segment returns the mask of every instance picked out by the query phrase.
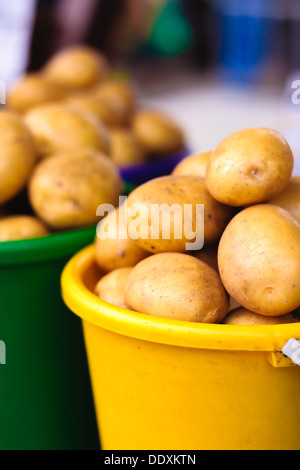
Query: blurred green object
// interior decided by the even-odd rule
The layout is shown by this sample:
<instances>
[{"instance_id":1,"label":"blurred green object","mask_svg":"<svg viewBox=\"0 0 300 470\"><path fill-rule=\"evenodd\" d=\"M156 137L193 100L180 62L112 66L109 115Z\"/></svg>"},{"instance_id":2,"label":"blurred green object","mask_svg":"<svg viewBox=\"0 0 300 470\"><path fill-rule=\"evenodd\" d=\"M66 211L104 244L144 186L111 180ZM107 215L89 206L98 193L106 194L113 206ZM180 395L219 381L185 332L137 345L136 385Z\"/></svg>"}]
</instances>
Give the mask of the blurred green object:
<instances>
[{"instance_id":1,"label":"blurred green object","mask_svg":"<svg viewBox=\"0 0 300 470\"><path fill-rule=\"evenodd\" d=\"M172 0L164 3L158 11L155 21L150 34L146 49L151 52L157 55L168 56L176 56L181 54L188 50L193 41L193 34L192 29L185 15L180 1Z\"/></svg>"}]
</instances>

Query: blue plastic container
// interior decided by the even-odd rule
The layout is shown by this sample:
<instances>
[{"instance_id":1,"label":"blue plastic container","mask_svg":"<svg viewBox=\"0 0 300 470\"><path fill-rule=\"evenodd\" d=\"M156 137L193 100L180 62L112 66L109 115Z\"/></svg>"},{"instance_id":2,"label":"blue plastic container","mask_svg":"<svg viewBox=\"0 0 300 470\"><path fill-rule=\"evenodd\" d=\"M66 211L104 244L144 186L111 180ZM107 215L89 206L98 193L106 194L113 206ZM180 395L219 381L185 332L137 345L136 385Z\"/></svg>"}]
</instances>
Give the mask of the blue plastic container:
<instances>
[{"instance_id":1,"label":"blue plastic container","mask_svg":"<svg viewBox=\"0 0 300 470\"><path fill-rule=\"evenodd\" d=\"M214 0L215 6L219 13L222 26L222 41L220 55L220 61L225 78L244 84L249 84L254 83L259 80L268 61L272 53L274 27L275 23L273 19L275 12L276 2L269 0L253 0L249 1L233 0Z\"/></svg>"},{"instance_id":2,"label":"blue plastic container","mask_svg":"<svg viewBox=\"0 0 300 470\"><path fill-rule=\"evenodd\" d=\"M190 154L189 150L185 148L177 153L161 158L141 164L120 168L121 177L128 183L132 185L137 186L142 184L157 177L170 175L178 164L186 157Z\"/></svg>"}]
</instances>

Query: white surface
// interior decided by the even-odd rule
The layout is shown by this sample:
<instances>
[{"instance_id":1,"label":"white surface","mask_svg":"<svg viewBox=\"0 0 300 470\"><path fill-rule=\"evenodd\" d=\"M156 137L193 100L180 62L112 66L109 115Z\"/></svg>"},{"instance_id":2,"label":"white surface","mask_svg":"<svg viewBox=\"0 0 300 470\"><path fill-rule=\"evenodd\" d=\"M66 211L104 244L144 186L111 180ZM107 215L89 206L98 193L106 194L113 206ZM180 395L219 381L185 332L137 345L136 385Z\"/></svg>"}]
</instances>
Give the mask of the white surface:
<instances>
[{"instance_id":1,"label":"white surface","mask_svg":"<svg viewBox=\"0 0 300 470\"><path fill-rule=\"evenodd\" d=\"M5 82L8 88L23 74L26 69L28 60L28 56L32 34L33 23L35 16L35 11L37 0L14 0L6 1L2 0L0 3L0 55L1 59L0 64L0 80Z\"/></svg>"},{"instance_id":2,"label":"white surface","mask_svg":"<svg viewBox=\"0 0 300 470\"><path fill-rule=\"evenodd\" d=\"M287 116L283 101L283 91L277 88L271 89L246 89L215 83L209 83L194 79L190 81L185 78L181 85L176 87L170 86L169 92L166 88L148 90L142 94L142 104L167 113L183 127L186 133L188 144L192 153L213 148L228 135L240 129L252 127L267 127L275 129L282 133L288 140L293 150L295 157L295 173L300 174L300 117Z\"/></svg>"}]
</instances>

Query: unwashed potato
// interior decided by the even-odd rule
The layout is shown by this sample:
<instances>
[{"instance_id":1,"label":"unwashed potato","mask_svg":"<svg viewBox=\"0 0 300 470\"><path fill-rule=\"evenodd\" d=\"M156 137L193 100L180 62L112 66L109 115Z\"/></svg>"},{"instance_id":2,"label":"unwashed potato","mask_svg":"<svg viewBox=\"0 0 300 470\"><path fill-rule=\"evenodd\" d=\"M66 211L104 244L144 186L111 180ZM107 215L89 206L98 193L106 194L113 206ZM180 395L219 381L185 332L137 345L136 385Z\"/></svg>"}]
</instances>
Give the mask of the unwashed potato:
<instances>
[{"instance_id":1,"label":"unwashed potato","mask_svg":"<svg viewBox=\"0 0 300 470\"><path fill-rule=\"evenodd\" d=\"M200 260L208 265L216 271L218 272L219 271L218 266L218 245L212 245L214 246L209 246L204 248L200 251L195 254L196 258Z\"/></svg>"},{"instance_id":2,"label":"unwashed potato","mask_svg":"<svg viewBox=\"0 0 300 470\"><path fill-rule=\"evenodd\" d=\"M286 210L300 223L300 176L293 176L285 190L276 198L270 201L269 203L280 207Z\"/></svg>"},{"instance_id":3,"label":"unwashed potato","mask_svg":"<svg viewBox=\"0 0 300 470\"><path fill-rule=\"evenodd\" d=\"M228 325L245 326L261 326L287 324L300 322L300 318L299 313L295 312L278 317L269 317L257 314L243 308L240 308L230 313L225 319L224 324Z\"/></svg>"},{"instance_id":4,"label":"unwashed potato","mask_svg":"<svg viewBox=\"0 0 300 470\"><path fill-rule=\"evenodd\" d=\"M300 306L300 225L288 212L276 206L262 204L245 209L236 215L226 228L220 241L218 257L220 275L226 290L241 306L257 314L276 317L292 312Z\"/></svg>"},{"instance_id":5,"label":"unwashed potato","mask_svg":"<svg viewBox=\"0 0 300 470\"><path fill-rule=\"evenodd\" d=\"M150 110L138 110L134 117L132 127L135 135L147 152L154 155L167 154L181 150L185 147L185 136L183 130L169 117L161 113Z\"/></svg>"},{"instance_id":6,"label":"unwashed potato","mask_svg":"<svg viewBox=\"0 0 300 470\"><path fill-rule=\"evenodd\" d=\"M240 304L234 299L231 297L230 296L230 301L229 312L234 311L232 310L237 310L238 308L242 308Z\"/></svg>"},{"instance_id":7,"label":"unwashed potato","mask_svg":"<svg viewBox=\"0 0 300 470\"><path fill-rule=\"evenodd\" d=\"M100 151L106 153L109 151L109 135L107 130L99 120L92 119L90 115L81 113L62 104L58 104L37 107L28 112L24 117L25 122L31 131L35 139L39 155L43 158L50 156L59 151L66 151L82 149L91 149Z\"/></svg>"},{"instance_id":8,"label":"unwashed potato","mask_svg":"<svg viewBox=\"0 0 300 470\"><path fill-rule=\"evenodd\" d=\"M128 307L126 303L124 293L130 276L132 272L133 268L128 267L118 269L108 274L101 279L98 283L95 289L95 294L102 300L113 305L123 308L127 309Z\"/></svg>"},{"instance_id":9,"label":"unwashed potato","mask_svg":"<svg viewBox=\"0 0 300 470\"><path fill-rule=\"evenodd\" d=\"M39 238L44 237L50 234L48 228L40 221L36 218L31 216L25 216L12 216L0 218L0 242L13 241L31 239Z\"/></svg>"},{"instance_id":10,"label":"unwashed potato","mask_svg":"<svg viewBox=\"0 0 300 470\"><path fill-rule=\"evenodd\" d=\"M138 246L135 242L131 240L127 234L127 226L125 214L125 206L121 206L121 207L112 212L100 222L97 231L97 235L95 243L95 257L97 263L103 272L108 272L125 267L133 267L149 255L150 254Z\"/></svg>"},{"instance_id":11,"label":"unwashed potato","mask_svg":"<svg viewBox=\"0 0 300 470\"><path fill-rule=\"evenodd\" d=\"M257 204L266 202L280 194L287 186L293 173L294 163L294 158L290 147L284 138L276 131L264 128L253 128L240 131L229 136L219 144L212 154L207 166L206 181L207 187L212 196L221 203L237 207Z\"/></svg>"},{"instance_id":12,"label":"unwashed potato","mask_svg":"<svg viewBox=\"0 0 300 470\"><path fill-rule=\"evenodd\" d=\"M80 45L65 49L59 52L52 57L43 69L43 73L49 80L62 85L72 90L85 89L93 86L103 79L109 70L109 66L107 60L98 52L86 46Z\"/></svg>"},{"instance_id":13,"label":"unwashed potato","mask_svg":"<svg viewBox=\"0 0 300 470\"><path fill-rule=\"evenodd\" d=\"M177 253L162 253L147 258L134 267L129 279L125 292L125 301L129 308L141 313L174 320L204 323L219 323L223 321L228 312L229 303L227 294L216 271L204 263L189 255Z\"/></svg>"},{"instance_id":14,"label":"unwashed potato","mask_svg":"<svg viewBox=\"0 0 300 470\"><path fill-rule=\"evenodd\" d=\"M131 124L132 117L136 108L136 100L137 102L136 92L133 86L129 81L123 80L111 79L103 82L93 89L92 93L96 98L100 98L110 104L117 106L119 115L121 119L121 124L126 125Z\"/></svg>"},{"instance_id":15,"label":"unwashed potato","mask_svg":"<svg viewBox=\"0 0 300 470\"><path fill-rule=\"evenodd\" d=\"M109 128L118 126L122 124L123 116L120 107L116 101L111 100L111 101L100 98L94 96L90 93L83 94L79 94L71 95L66 101L70 108L72 108L78 111L90 114L94 116L102 122L105 126Z\"/></svg>"},{"instance_id":16,"label":"unwashed potato","mask_svg":"<svg viewBox=\"0 0 300 470\"><path fill-rule=\"evenodd\" d=\"M98 206L106 204L118 205L118 199L123 189L123 185L116 167L107 157L98 152L87 150L80 150L69 152L61 153L42 161L34 170L29 183L29 199L36 214L50 227L57 230L69 229L95 225L99 220L96 214Z\"/></svg>"},{"instance_id":17,"label":"unwashed potato","mask_svg":"<svg viewBox=\"0 0 300 470\"><path fill-rule=\"evenodd\" d=\"M182 252L201 249L202 246L196 247L195 242L204 238L205 245L214 244L219 240L226 226L233 216L232 208L223 205L213 199L207 190L204 179L191 176L174 176L170 175L152 180L135 189L128 197L128 231L130 238L136 242L141 248L152 253L171 252ZM203 215L199 212L197 217L197 205L204 205L204 231L203 228ZM157 209L161 209L161 221ZM192 249L186 244L194 243Z\"/></svg>"},{"instance_id":18,"label":"unwashed potato","mask_svg":"<svg viewBox=\"0 0 300 470\"><path fill-rule=\"evenodd\" d=\"M37 159L37 155L34 140L29 130L18 115L8 111L0 111L0 133L1 137L0 160L0 204L7 202L18 194L26 185L30 174Z\"/></svg>"},{"instance_id":19,"label":"unwashed potato","mask_svg":"<svg viewBox=\"0 0 300 470\"><path fill-rule=\"evenodd\" d=\"M207 151L209 152L204 152L194 155L189 156L182 160L176 167L173 172L173 175L186 175L199 176L205 179L206 175L207 165L213 151Z\"/></svg>"},{"instance_id":20,"label":"unwashed potato","mask_svg":"<svg viewBox=\"0 0 300 470\"><path fill-rule=\"evenodd\" d=\"M8 94L7 103L8 108L21 114L25 113L31 109L40 105L62 101L67 95L66 89L62 86L51 81L39 74L28 74L21 79Z\"/></svg>"},{"instance_id":21,"label":"unwashed potato","mask_svg":"<svg viewBox=\"0 0 300 470\"><path fill-rule=\"evenodd\" d=\"M119 128L111 131L110 136L110 156L115 163L119 166L125 167L142 163L146 161L146 156L145 152L143 148L135 137L131 130Z\"/></svg>"}]
</instances>

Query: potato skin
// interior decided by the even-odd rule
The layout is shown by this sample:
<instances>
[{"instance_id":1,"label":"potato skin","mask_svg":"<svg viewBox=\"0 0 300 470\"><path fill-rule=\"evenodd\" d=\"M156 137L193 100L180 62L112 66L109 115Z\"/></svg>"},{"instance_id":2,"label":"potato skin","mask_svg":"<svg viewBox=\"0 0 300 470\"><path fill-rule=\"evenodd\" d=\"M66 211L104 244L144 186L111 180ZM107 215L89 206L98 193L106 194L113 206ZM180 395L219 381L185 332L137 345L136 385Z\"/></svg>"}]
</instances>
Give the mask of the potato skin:
<instances>
[{"instance_id":1,"label":"potato skin","mask_svg":"<svg viewBox=\"0 0 300 470\"><path fill-rule=\"evenodd\" d=\"M109 69L108 61L101 54L89 47L81 45L77 46L69 47L54 55L47 63L42 72L45 77L54 82L62 85L68 88L72 91L80 89L86 89L95 85L105 76Z\"/></svg>"},{"instance_id":2,"label":"potato skin","mask_svg":"<svg viewBox=\"0 0 300 470\"><path fill-rule=\"evenodd\" d=\"M59 102L66 98L67 94L68 94L65 88L57 84L50 81L46 78L39 74L28 74L14 86L8 95L7 100L7 105L9 109L22 115L31 109L38 106L50 103Z\"/></svg>"},{"instance_id":3,"label":"potato skin","mask_svg":"<svg viewBox=\"0 0 300 470\"><path fill-rule=\"evenodd\" d=\"M29 199L36 214L50 227L57 230L70 229L91 226L97 223L99 219L96 214L98 206L102 204L108 204L117 205L119 196L123 189L123 183L115 166L107 157L97 152L85 150L74 152L65 152L44 160L35 168L29 183Z\"/></svg>"},{"instance_id":4,"label":"potato skin","mask_svg":"<svg viewBox=\"0 0 300 470\"><path fill-rule=\"evenodd\" d=\"M96 98L103 100L108 103L118 108L118 112L121 120L120 124L126 126L131 125L132 119L137 105L137 101L136 92L133 85L126 80L110 79L112 80L106 80L95 87L92 91L92 95Z\"/></svg>"},{"instance_id":5,"label":"potato skin","mask_svg":"<svg viewBox=\"0 0 300 470\"><path fill-rule=\"evenodd\" d=\"M70 108L84 113L90 114L101 121L107 128L113 128L122 125L122 113L117 103L93 96L93 94L85 92L87 93L72 94L69 98L65 100L65 104Z\"/></svg>"},{"instance_id":6,"label":"potato skin","mask_svg":"<svg viewBox=\"0 0 300 470\"><path fill-rule=\"evenodd\" d=\"M0 218L0 242L13 241L31 239L39 238L44 237L50 234L48 228L40 221L36 218L31 216L25 216L11 216Z\"/></svg>"},{"instance_id":7,"label":"potato skin","mask_svg":"<svg viewBox=\"0 0 300 470\"><path fill-rule=\"evenodd\" d=\"M260 128L252 128L243 130L230 135L219 144L212 154L207 167L206 180L207 187L212 196L222 203L236 207L248 206L266 202L280 194L287 186L292 175L294 164L294 158L290 147L283 137L277 132L270 129Z\"/></svg>"},{"instance_id":8,"label":"potato skin","mask_svg":"<svg viewBox=\"0 0 300 470\"><path fill-rule=\"evenodd\" d=\"M113 305L123 308L127 309L128 307L125 300L124 293L130 276L133 268L128 267L126 268L121 268L113 271L105 276L100 280L96 286L95 290L95 294L102 300Z\"/></svg>"},{"instance_id":9,"label":"potato skin","mask_svg":"<svg viewBox=\"0 0 300 470\"><path fill-rule=\"evenodd\" d=\"M118 166L125 167L142 163L146 161L146 154L144 150L134 135L131 131L127 129L122 129L120 128L111 130L110 135L110 157Z\"/></svg>"},{"instance_id":10,"label":"potato skin","mask_svg":"<svg viewBox=\"0 0 300 470\"><path fill-rule=\"evenodd\" d=\"M134 134L148 153L155 155L166 154L178 151L184 148L185 144L185 137L181 128L170 118L161 113L150 110L138 110L134 117L132 126Z\"/></svg>"},{"instance_id":11,"label":"potato skin","mask_svg":"<svg viewBox=\"0 0 300 470\"><path fill-rule=\"evenodd\" d=\"M97 150L102 152L108 154L109 150L109 136L107 130L99 120L95 120L89 115L70 108L62 104L50 104L35 108L26 113L24 117L25 122L34 136L36 144L40 157L45 158L60 151L87 149Z\"/></svg>"},{"instance_id":12,"label":"potato skin","mask_svg":"<svg viewBox=\"0 0 300 470\"><path fill-rule=\"evenodd\" d=\"M123 207L117 209L115 213L112 213L103 219L98 228L97 233L99 236L96 237L95 244L95 258L98 265L102 271L106 273L124 267L133 267L145 258L150 254L142 249L127 236L127 239L123 239L118 235L123 231L127 234L127 226L124 211L124 207ZM103 240L100 236L101 229L105 230L107 238ZM114 222L116 222L116 234L114 228Z\"/></svg>"},{"instance_id":13,"label":"potato skin","mask_svg":"<svg viewBox=\"0 0 300 470\"><path fill-rule=\"evenodd\" d=\"M134 268L130 276L125 292L125 300L129 308L141 313L173 320L204 323L217 323L222 322L228 312L229 304L228 297L217 273L207 265L191 256L179 253L162 253L150 257L144 260Z\"/></svg>"},{"instance_id":14,"label":"potato skin","mask_svg":"<svg viewBox=\"0 0 300 470\"><path fill-rule=\"evenodd\" d=\"M152 231L157 225L155 221L151 217L151 209L153 204L159 205L166 204L171 207L176 203L183 209L185 204L190 204L193 209L192 223L194 232L196 228L196 204L205 205L204 226L205 245L213 244L218 241L228 223L233 215L232 208L222 205L213 199L207 190L204 179L199 177L187 176L175 176L171 175L150 181L139 187L130 194L128 198L128 232L131 238L135 239L134 230L134 223L140 218L144 226L148 227L148 239L143 239L142 236L135 240L138 245L145 250L152 253L171 252L185 252L187 243L195 241L186 239L184 227L182 231L183 236L182 239L175 239L174 232L174 218L171 217L171 225L170 238L163 240L163 227L161 223L158 225L159 231L159 239L153 239L152 235ZM140 204L147 209L145 216L132 213L134 206Z\"/></svg>"},{"instance_id":15,"label":"potato skin","mask_svg":"<svg viewBox=\"0 0 300 470\"><path fill-rule=\"evenodd\" d=\"M212 151L208 151L193 155L187 157L180 162L173 171L172 175L185 175L198 176L204 178L206 177L206 172L209 160L212 154Z\"/></svg>"},{"instance_id":16,"label":"potato skin","mask_svg":"<svg viewBox=\"0 0 300 470\"><path fill-rule=\"evenodd\" d=\"M219 272L218 263L218 245L213 245L202 249L201 251L197 252L194 256L201 261L208 265L216 271Z\"/></svg>"},{"instance_id":17,"label":"potato skin","mask_svg":"<svg viewBox=\"0 0 300 470\"><path fill-rule=\"evenodd\" d=\"M7 202L18 194L26 185L33 167L37 159L37 154L33 138L29 130L25 125L22 120L17 114L7 111L0 111L0 118L1 147L0 152L0 204Z\"/></svg>"},{"instance_id":18,"label":"potato skin","mask_svg":"<svg viewBox=\"0 0 300 470\"><path fill-rule=\"evenodd\" d=\"M300 223L300 176L293 176L285 190L276 198L268 202L271 204L278 206L286 210Z\"/></svg>"},{"instance_id":19,"label":"potato skin","mask_svg":"<svg viewBox=\"0 0 300 470\"><path fill-rule=\"evenodd\" d=\"M299 313L295 312L278 317L268 317L254 313L244 308L240 308L233 311L225 318L224 323L225 325L248 326L259 326L278 325L296 323L300 323L300 318Z\"/></svg>"},{"instance_id":20,"label":"potato skin","mask_svg":"<svg viewBox=\"0 0 300 470\"><path fill-rule=\"evenodd\" d=\"M265 204L250 207L242 211L233 219L225 230L219 244L218 261L221 278L228 293L243 307L253 312L266 316L280 316L291 312L300 306L300 226L294 218L286 211L278 207Z\"/></svg>"}]
</instances>

